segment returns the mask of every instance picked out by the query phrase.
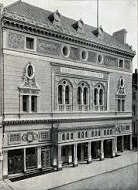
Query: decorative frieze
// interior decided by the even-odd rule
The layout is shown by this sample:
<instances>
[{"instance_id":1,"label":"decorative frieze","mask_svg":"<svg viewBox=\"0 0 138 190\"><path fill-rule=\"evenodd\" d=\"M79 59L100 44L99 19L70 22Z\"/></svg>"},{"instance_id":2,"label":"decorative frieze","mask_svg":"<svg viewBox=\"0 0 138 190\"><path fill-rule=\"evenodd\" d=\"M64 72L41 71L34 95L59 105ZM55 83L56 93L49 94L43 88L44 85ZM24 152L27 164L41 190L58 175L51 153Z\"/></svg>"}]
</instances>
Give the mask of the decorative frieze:
<instances>
[{"instance_id":1,"label":"decorative frieze","mask_svg":"<svg viewBox=\"0 0 138 190\"><path fill-rule=\"evenodd\" d=\"M73 60L80 60L80 49L79 48L71 47L70 50L70 54L69 58Z\"/></svg>"},{"instance_id":2,"label":"decorative frieze","mask_svg":"<svg viewBox=\"0 0 138 190\"><path fill-rule=\"evenodd\" d=\"M37 52L40 53L48 55L51 55L60 56L61 50L61 45L58 43L47 41L42 39L38 39L37 42Z\"/></svg>"},{"instance_id":3,"label":"decorative frieze","mask_svg":"<svg viewBox=\"0 0 138 190\"><path fill-rule=\"evenodd\" d=\"M110 56L105 56L104 59L104 65L107 66L114 67L118 67L118 59L114 57Z\"/></svg>"},{"instance_id":4,"label":"decorative frieze","mask_svg":"<svg viewBox=\"0 0 138 190\"><path fill-rule=\"evenodd\" d=\"M95 63L96 62L96 58L97 56L95 52L93 52L89 51L88 54L88 62L94 62Z\"/></svg>"},{"instance_id":5,"label":"decorative frieze","mask_svg":"<svg viewBox=\"0 0 138 190\"><path fill-rule=\"evenodd\" d=\"M13 33L9 33L8 36L8 47L18 49L24 49L25 41L25 36L21 35L22 34Z\"/></svg>"}]
</instances>

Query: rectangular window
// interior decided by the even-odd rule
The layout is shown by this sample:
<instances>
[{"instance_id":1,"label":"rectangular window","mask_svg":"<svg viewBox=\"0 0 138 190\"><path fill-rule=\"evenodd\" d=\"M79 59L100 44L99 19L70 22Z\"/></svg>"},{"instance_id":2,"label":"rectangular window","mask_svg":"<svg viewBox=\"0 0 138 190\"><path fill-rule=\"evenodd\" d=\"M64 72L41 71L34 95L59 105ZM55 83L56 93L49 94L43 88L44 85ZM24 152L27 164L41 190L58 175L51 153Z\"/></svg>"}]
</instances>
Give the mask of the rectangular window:
<instances>
[{"instance_id":1,"label":"rectangular window","mask_svg":"<svg viewBox=\"0 0 138 190\"><path fill-rule=\"evenodd\" d=\"M119 67L122 68L123 68L123 60L121 58L119 61Z\"/></svg>"},{"instance_id":2,"label":"rectangular window","mask_svg":"<svg viewBox=\"0 0 138 190\"><path fill-rule=\"evenodd\" d=\"M122 100L118 99L118 111L121 111L121 101Z\"/></svg>"},{"instance_id":3,"label":"rectangular window","mask_svg":"<svg viewBox=\"0 0 138 190\"><path fill-rule=\"evenodd\" d=\"M34 148L27 148L26 151L26 168L29 169L36 168L37 166L37 158L36 149Z\"/></svg>"},{"instance_id":4,"label":"rectangular window","mask_svg":"<svg viewBox=\"0 0 138 190\"><path fill-rule=\"evenodd\" d=\"M130 128L130 126L128 125L126 125L126 130L129 130Z\"/></svg>"},{"instance_id":5,"label":"rectangular window","mask_svg":"<svg viewBox=\"0 0 138 190\"><path fill-rule=\"evenodd\" d=\"M42 141L50 140L50 132L48 131L43 131L45 132L40 132L39 135L39 140Z\"/></svg>"},{"instance_id":6,"label":"rectangular window","mask_svg":"<svg viewBox=\"0 0 138 190\"><path fill-rule=\"evenodd\" d=\"M29 111L29 96L28 95L24 95L22 96L22 100L23 106L22 104L23 110L25 112Z\"/></svg>"},{"instance_id":7,"label":"rectangular window","mask_svg":"<svg viewBox=\"0 0 138 190\"><path fill-rule=\"evenodd\" d=\"M12 143L16 143L14 144L19 143L21 142L21 134L20 133L16 133L14 134L10 134L9 139L9 143L11 144Z\"/></svg>"},{"instance_id":8,"label":"rectangular window","mask_svg":"<svg viewBox=\"0 0 138 190\"><path fill-rule=\"evenodd\" d=\"M122 100L122 111L125 111L125 100Z\"/></svg>"},{"instance_id":9,"label":"rectangular window","mask_svg":"<svg viewBox=\"0 0 138 190\"><path fill-rule=\"evenodd\" d=\"M37 96L32 96L31 99L31 111L33 112L37 112Z\"/></svg>"},{"instance_id":10,"label":"rectangular window","mask_svg":"<svg viewBox=\"0 0 138 190\"><path fill-rule=\"evenodd\" d=\"M34 38L26 37L26 48L29 49L33 50L34 48Z\"/></svg>"}]
</instances>

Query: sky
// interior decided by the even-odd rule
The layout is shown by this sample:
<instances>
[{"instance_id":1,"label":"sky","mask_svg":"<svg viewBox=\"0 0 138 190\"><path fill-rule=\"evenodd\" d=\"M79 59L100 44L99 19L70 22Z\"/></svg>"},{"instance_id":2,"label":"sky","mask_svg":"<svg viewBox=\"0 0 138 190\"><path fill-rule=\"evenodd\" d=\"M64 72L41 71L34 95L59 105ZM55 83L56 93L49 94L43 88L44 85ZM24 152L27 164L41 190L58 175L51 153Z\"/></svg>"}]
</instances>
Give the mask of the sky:
<instances>
[{"instance_id":1,"label":"sky","mask_svg":"<svg viewBox=\"0 0 138 190\"><path fill-rule=\"evenodd\" d=\"M99 0L99 25L101 25L106 32L112 35L115 31L125 28L127 31L127 44L132 45L132 49L136 51L136 54L134 59L133 60L133 70L138 67L137 58L138 58L137 54L138 50L138 23L137 16L138 5L137 0ZM53 12L54 11L58 9L58 10L62 16L63 15L76 20L82 19L84 23L94 26L97 26L97 5L96 0L21 0L23 1L30 4L40 7ZM4 4L4 6L6 6L12 3L16 2L16 0L0 0L0 3Z\"/></svg>"}]
</instances>

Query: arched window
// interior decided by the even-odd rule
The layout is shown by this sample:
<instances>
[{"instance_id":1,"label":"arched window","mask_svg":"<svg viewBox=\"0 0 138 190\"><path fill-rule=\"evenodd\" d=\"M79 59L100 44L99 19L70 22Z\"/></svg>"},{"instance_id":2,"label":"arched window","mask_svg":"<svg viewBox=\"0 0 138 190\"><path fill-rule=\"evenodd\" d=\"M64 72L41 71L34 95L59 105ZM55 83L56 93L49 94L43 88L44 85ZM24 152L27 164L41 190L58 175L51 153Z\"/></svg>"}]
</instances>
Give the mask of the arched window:
<instances>
[{"instance_id":1,"label":"arched window","mask_svg":"<svg viewBox=\"0 0 138 190\"><path fill-rule=\"evenodd\" d=\"M68 141L69 139L69 133L67 133L66 138Z\"/></svg>"},{"instance_id":2,"label":"arched window","mask_svg":"<svg viewBox=\"0 0 138 190\"><path fill-rule=\"evenodd\" d=\"M98 105L98 89L96 87L94 90L94 105Z\"/></svg>"},{"instance_id":3,"label":"arched window","mask_svg":"<svg viewBox=\"0 0 138 190\"><path fill-rule=\"evenodd\" d=\"M99 84L97 84L94 89L94 110L97 111L103 111L106 109L105 100L104 102L105 98L105 91L103 85Z\"/></svg>"},{"instance_id":4,"label":"arched window","mask_svg":"<svg viewBox=\"0 0 138 190\"><path fill-rule=\"evenodd\" d=\"M73 133L71 133L71 139L73 139Z\"/></svg>"},{"instance_id":5,"label":"arched window","mask_svg":"<svg viewBox=\"0 0 138 190\"><path fill-rule=\"evenodd\" d=\"M58 96L58 107L59 111L71 111L72 107L72 86L70 82L66 80L63 80L59 82L58 89L58 94L57 92Z\"/></svg>"},{"instance_id":6,"label":"arched window","mask_svg":"<svg viewBox=\"0 0 138 190\"><path fill-rule=\"evenodd\" d=\"M81 87L78 87L77 92L77 103L80 104L81 104Z\"/></svg>"},{"instance_id":7,"label":"arched window","mask_svg":"<svg viewBox=\"0 0 138 190\"><path fill-rule=\"evenodd\" d=\"M83 104L86 105L88 101L88 89L85 87L83 91Z\"/></svg>"},{"instance_id":8,"label":"arched window","mask_svg":"<svg viewBox=\"0 0 138 190\"><path fill-rule=\"evenodd\" d=\"M65 104L69 104L69 87L68 84L65 88Z\"/></svg>"},{"instance_id":9,"label":"arched window","mask_svg":"<svg viewBox=\"0 0 138 190\"><path fill-rule=\"evenodd\" d=\"M62 134L62 140L65 140L65 134Z\"/></svg>"},{"instance_id":10,"label":"arched window","mask_svg":"<svg viewBox=\"0 0 138 190\"><path fill-rule=\"evenodd\" d=\"M82 138L84 138L84 132L82 132L81 135Z\"/></svg>"},{"instance_id":11,"label":"arched window","mask_svg":"<svg viewBox=\"0 0 138 190\"><path fill-rule=\"evenodd\" d=\"M87 83L83 82L82 81L79 85L78 89L77 90L77 99L78 107L79 111L88 111L89 109L89 87Z\"/></svg>"},{"instance_id":12,"label":"arched window","mask_svg":"<svg viewBox=\"0 0 138 190\"><path fill-rule=\"evenodd\" d=\"M87 139L88 135L87 130L85 133L85 136Z\"/></svg>"},{"instance_id":13,"label":"arched window","mask_svg":"<svg viewBox=\"0 0 138 190\"><path fill-rule=\"evenodd\" d=\"M92 131L91 134L92 137L94 137L94 131Z\"/></svg>"},{"instance_id":14,"label":"arched window","mask_svg":"<svg viewBox=\"0 0 138 190\"><path fill-rule=\"evenodd\" d=\"M80 132L78 132L78 138L80 138Z\"/></svg>"},{"instance_id":15,"label":"arched window","mask_svg":"<svg viewBox=\"0 0 138 190\"><path fill-rule=\"evenodd\" d=\"M103 105L103 89L100 89L99 92L99 104L102 105Z\"/></svg>"},{"instance_id":16,"label":"arched window","mask_svg":"<svg viewBox=\"0 0 138 190\"><path fill-rule=\"evenodd\" d=\"M58 88L58 104L62 104L62 99L63 89L62 85L59 85Z\"/></svg>"}]
</instances>

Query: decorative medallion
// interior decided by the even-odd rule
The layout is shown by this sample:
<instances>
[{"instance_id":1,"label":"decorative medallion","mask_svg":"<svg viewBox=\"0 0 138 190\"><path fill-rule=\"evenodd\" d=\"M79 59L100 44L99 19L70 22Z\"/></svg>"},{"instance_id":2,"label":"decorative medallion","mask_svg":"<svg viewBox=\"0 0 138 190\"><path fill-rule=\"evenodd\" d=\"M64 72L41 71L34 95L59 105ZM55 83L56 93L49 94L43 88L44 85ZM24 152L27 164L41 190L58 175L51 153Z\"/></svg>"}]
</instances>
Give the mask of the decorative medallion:
<instances>
[{"instance_id":1,"label":"decorative medallion","mask_svg":"<svg viewBox=\"0 0 138 190\"><path fill-rule=\"evenodd\" d=\"M38 134L33 132L28 132L25 134L23 134L22 139L24 141L26 141L30 143L31 142L38 139Z\"/></svg>"}]
</instances>

